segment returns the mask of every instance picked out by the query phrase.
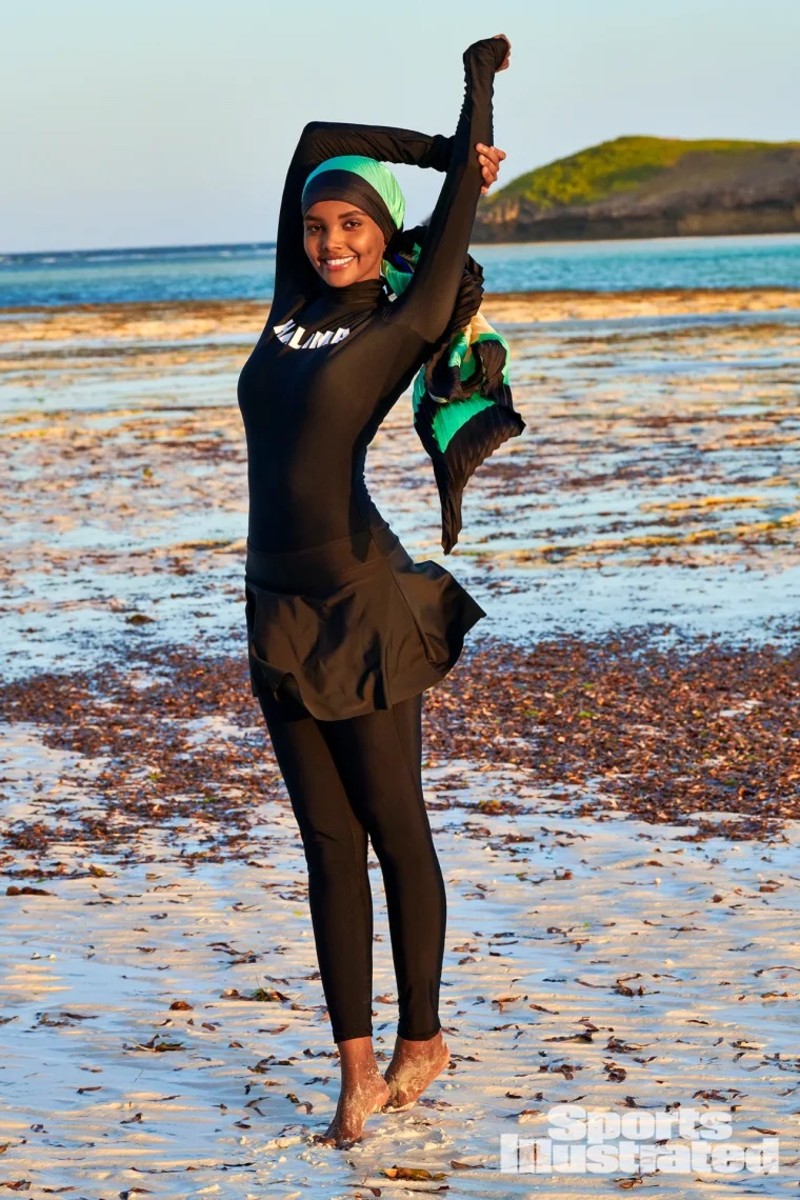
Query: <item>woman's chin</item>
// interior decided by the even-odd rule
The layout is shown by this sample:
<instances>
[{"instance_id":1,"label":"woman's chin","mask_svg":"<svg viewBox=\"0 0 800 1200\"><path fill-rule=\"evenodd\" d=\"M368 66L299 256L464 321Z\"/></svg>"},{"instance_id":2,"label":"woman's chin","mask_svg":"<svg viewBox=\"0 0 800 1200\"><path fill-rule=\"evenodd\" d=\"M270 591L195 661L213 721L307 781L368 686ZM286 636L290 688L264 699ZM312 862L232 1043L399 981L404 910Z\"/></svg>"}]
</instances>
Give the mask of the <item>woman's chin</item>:
<instances>
[{"instance_id":1,"label":"woman's chin","mask_svg":"<svg viewBox=\"0 0 800 1200\"><path fill-rule=\"evenodd\" d=\"M372 275L366 274L351 264L344 268L334 269L317 267L317 274L329 285L335 287L343 287L372 278L379 279L379 271Z\"/></svg>"}]
</instances>

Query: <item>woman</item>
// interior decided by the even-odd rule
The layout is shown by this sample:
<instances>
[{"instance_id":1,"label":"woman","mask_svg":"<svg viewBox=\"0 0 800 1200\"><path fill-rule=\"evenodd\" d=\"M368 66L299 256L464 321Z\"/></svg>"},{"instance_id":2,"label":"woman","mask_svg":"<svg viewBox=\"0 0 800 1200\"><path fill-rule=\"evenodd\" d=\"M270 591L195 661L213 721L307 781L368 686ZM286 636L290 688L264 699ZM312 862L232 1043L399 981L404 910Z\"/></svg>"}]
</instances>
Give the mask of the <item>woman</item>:
<instances>
[{"instance_id":1,"label":"woman","mask_svg":"<svg viewBox=\"0 0 800 1200\"><path fill-rule=\"evenodd\" d=\"M368 495L363 474L367 447L382 421L446 331L457 298L479 195L495 180L503 152L491 147L493 74L509 65L510 44L503 34L476 42L464 53L465 95L453 138L385 127L320 123L306 125L288 171L279 215L274 296L267 325L240 376L238 396L247 438L250 503L245 588L251 678L302 837L309 877L309 901L323 991L340 1057L342 1084L337 1111L323 1139L341 1147L358 1140L370 1112L409 1107L449 1061L438 1012L446 913L445 890L423 799L421 776L421 693L448 673L461 652L464 634L486 613L449 572L432 561L414 564ZM400 231L404 206L400 189L384 162L404 162L447 172L410 281L400 296L389 295L381 270L388 244ZM399 1006L398 1033L393 1057L383 1078L372 1050L372 902L367 867L368 837L378 857L385 887Z\"/></svg>"}]
</instances>

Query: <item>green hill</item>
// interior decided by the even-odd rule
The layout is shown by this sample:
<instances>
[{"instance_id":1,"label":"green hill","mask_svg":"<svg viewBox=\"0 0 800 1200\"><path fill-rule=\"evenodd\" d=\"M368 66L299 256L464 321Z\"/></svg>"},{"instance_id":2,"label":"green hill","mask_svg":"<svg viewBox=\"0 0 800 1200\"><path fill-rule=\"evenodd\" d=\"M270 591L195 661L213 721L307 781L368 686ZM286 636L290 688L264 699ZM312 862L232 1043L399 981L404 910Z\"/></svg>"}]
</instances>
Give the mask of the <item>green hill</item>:
<instances>
[{"instance_id":1,"label":"green hill","mask_svg":"<svg viewBox=\"0 0 800 1200\"><path fill-rule=\"evenodd\" d=\"M518 176L480 201L474 240L549 240L602 237L671 236L700 233L792 232L800 230L800 142L773 142L713 139L688 140L626 135L584 150Z\"/></svg>"}]
</instances>

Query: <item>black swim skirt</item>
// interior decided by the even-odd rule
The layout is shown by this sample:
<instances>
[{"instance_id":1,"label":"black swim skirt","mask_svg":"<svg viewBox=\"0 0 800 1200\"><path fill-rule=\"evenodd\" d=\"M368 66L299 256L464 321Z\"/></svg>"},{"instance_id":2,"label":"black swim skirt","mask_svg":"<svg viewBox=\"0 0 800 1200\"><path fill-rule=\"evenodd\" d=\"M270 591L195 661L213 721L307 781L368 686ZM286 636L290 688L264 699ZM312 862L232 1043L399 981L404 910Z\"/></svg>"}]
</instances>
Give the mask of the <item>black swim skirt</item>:
<instances>
[{"instance_id":1,"label":"black swim skirt","mask_svg":"<svg viewBox=\"0 0 800 1200\"><path fill-rule=\"evenodd\" d=\"M435 684L449 672L461 654L465 633L487 613L448 571L432 560L415 563L386 522L316 546L285 552L262 552L248 545L245 572L245 602L251 684L254 696L269 689L277 699L288 694L297 698L318 719L336 720L386 708Z\"/></svg>"}]
</instances>

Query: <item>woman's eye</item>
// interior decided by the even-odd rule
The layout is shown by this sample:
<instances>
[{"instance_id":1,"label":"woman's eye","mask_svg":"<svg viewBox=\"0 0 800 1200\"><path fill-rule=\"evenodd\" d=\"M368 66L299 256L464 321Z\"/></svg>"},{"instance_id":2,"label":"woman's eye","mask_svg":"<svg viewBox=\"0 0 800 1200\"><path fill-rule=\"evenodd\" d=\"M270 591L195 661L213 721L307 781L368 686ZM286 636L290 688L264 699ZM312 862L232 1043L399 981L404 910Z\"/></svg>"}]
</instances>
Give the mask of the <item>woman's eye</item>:
<instances>
[{"instance_id":1,"label":"woman's eye","mask_svg":"<svg viewBox=\"0 0 800 1200\"><path fill-rule=\"evenodd\" d=\"M349 219L346 223L346 224L351 225L353 225L357 227L362 223L356 219Z\"/></svg>"}]
</instances>

